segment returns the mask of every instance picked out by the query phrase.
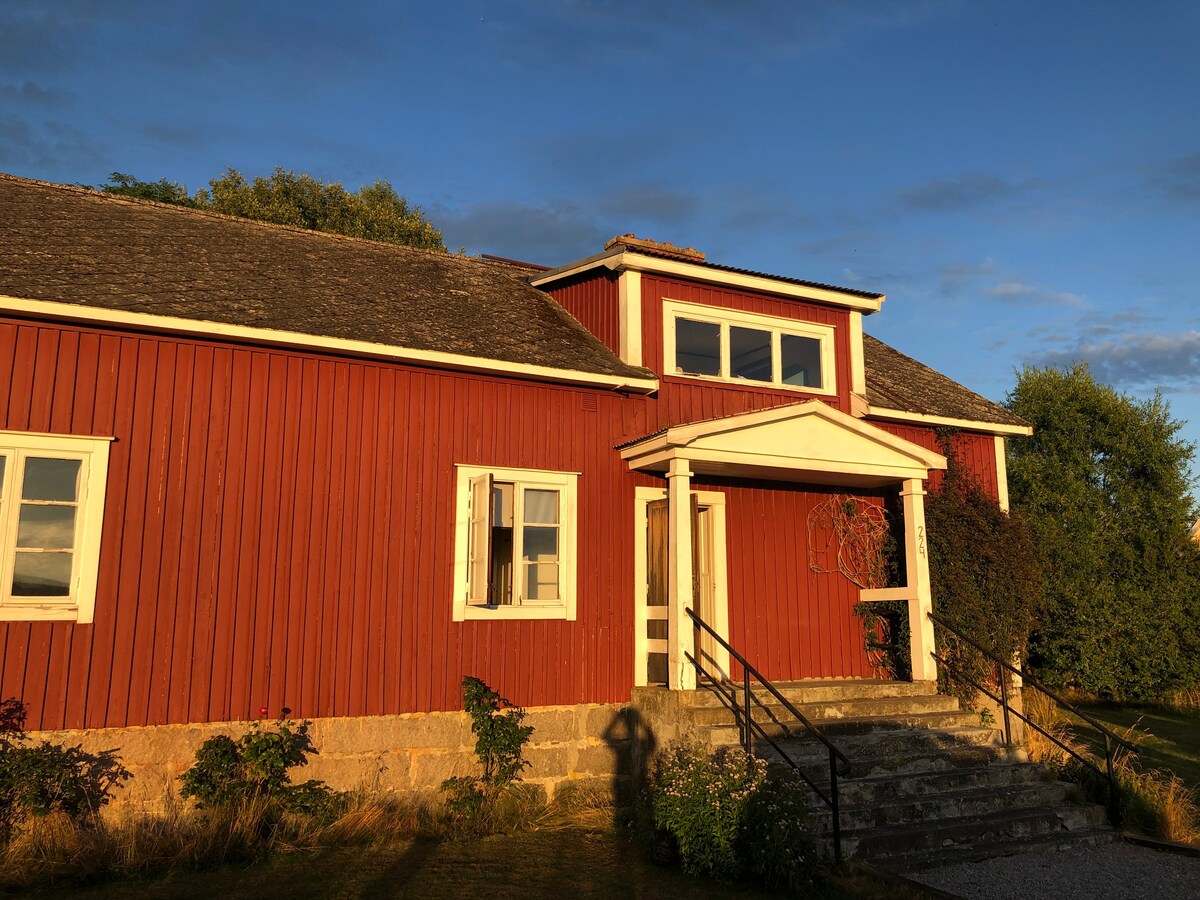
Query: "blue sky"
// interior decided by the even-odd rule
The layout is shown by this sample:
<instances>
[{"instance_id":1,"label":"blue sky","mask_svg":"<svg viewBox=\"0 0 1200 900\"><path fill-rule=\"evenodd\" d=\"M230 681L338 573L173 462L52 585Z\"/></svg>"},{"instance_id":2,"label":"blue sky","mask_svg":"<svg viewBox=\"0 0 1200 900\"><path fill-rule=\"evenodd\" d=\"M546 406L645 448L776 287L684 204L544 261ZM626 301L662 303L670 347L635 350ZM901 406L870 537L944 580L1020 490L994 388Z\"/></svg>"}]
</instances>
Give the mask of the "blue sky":
<instances>
[{"instance_id":1,"label":"blue sky","mask_svg":"<svg viewBox=\"0 0 1200 900\"><path fill-rule=\"evenodd\" d=\"M199 187L231 165L249 177L282 166L348 185L387 179L442 229L450 246L556 265L597 251L613 234L629 232L703 249L712 261L887 293L889 299L867 330L995 400L1002 400L1019 365L1089 360L1100 378L1142 397L1161 387L1192 441L1200 438L1200 5L1194 2L719 2L367 2L313 3L6 0L0 10L0 171L55 181L100 184L112 170Z\"/></svg>"}]
</instances>

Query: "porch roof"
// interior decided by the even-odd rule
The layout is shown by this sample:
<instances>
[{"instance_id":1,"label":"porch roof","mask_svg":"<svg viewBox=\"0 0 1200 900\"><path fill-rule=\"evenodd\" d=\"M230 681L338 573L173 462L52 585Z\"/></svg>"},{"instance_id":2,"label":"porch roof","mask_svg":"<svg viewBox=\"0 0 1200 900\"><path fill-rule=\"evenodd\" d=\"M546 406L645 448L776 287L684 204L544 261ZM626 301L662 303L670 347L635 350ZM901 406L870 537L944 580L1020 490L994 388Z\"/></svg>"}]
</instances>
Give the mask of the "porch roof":
<instances>
[{"instance_id":1,"label":"porch roof","mask_svg":"<svg viewBox=\"0 0 1200 900\"><path fill-rule=\"evenodd\" d=\"M849 486L875 487L908 479L925 479L930 469L946 469L945 457L830 407L817 399L781 407L674 426L618 448L632 469L656 472L666 471L672 459L686 460L695 474Z\"/></svg>"}]
</instances>

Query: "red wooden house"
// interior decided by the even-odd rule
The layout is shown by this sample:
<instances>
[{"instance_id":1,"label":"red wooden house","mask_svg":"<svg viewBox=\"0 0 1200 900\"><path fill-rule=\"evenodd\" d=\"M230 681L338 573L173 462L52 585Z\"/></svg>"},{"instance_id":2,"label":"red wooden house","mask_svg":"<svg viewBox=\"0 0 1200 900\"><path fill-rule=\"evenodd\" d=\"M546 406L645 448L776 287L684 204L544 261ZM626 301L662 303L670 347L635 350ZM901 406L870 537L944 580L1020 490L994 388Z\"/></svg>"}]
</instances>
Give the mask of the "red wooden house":
<instances>
[{"instance_id":1,"label":"red wooden house","mask_svg":"<svg viewBox=\"0 0 1200 900\"><path fill-rule=\"evenodd\" d=\"M591 258L545 270L303 231L0 175L0 696L24 698L36 729L114 729L237 721L287 705L302 717L391 723L458 708L461 676L475 674L527 707L625 704L638 684L692 689L690 606L772 679L874 677L855 605L865 598L908 601L916 679L933 680L924 543L923 492L945 466L934 428L952 425L959 456L1005 504L1004 436L1029 430L1007 411L863 333L863 317L879 312L884 296L711 264L698 253L626 237ZM892 509L906 552L901 584L869 591L810 563L812 509L836 493ZM725 652L707 647L714 664L736 676Z\"/></svg>"}]
</instances>

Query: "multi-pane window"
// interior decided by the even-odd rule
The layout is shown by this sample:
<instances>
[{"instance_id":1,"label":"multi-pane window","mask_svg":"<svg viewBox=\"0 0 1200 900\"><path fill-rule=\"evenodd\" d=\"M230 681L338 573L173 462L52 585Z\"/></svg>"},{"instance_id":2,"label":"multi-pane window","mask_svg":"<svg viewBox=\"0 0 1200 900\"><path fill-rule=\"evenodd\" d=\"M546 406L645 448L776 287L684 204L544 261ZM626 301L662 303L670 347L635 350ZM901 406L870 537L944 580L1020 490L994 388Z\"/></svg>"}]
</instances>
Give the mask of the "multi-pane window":
<instances>
[{"instance_id":1,"label":"multi-pane window","mask_svg":"<svg viewBox=\"0 0 1200 900\"><path fill-rule=\"evenodd\" d=\"M459 467L459 521L456 539L456 591L455 618L556 617L574 618L575 474L563 473Z\"/></svg>"},{"instance_id":2,"label":"multi-pane window","mask_svg":"<svg viewBox=\"0 0 1200 900\"><path fill-rule=\"evenodd\" d=\"M108 442L100 439L6 433L0 433L0 619L46 619L69 618L90 622L93 606Z\"/></svg>"},{"instance_id":3,"label":"multi-pane window","mask_svg":"<svg viewBox=\"0 0 1200 900\"><path fill-rule=\"evenodd\" d=\"M665 307L665 371L671 374L805 390L818 393L833 393L833 327L666 300Z\"/></svg>"}]
</instances>

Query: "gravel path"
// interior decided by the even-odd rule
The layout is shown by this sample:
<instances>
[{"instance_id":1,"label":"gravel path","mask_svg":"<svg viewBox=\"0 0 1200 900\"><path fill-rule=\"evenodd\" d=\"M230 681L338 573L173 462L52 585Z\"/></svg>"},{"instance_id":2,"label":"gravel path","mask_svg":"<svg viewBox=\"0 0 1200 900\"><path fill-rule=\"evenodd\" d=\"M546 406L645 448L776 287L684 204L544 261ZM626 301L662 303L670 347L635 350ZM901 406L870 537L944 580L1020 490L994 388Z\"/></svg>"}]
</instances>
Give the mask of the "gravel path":
<instances>
[{"instance_id":1,"label":"gravel path","mask_svg":"<svg viewBox=\"0 0 1200 900\"><path fill-rule=\"evenodd\" d=\"M1097 898L1147 898L1151 900L1197 900L1200 896L1200 857L1155 850L1131 844L1115 843L1067 850L1034 852L908 874L910 879L971 900L1093 900Z\"/></svg>"}]
</instances>

